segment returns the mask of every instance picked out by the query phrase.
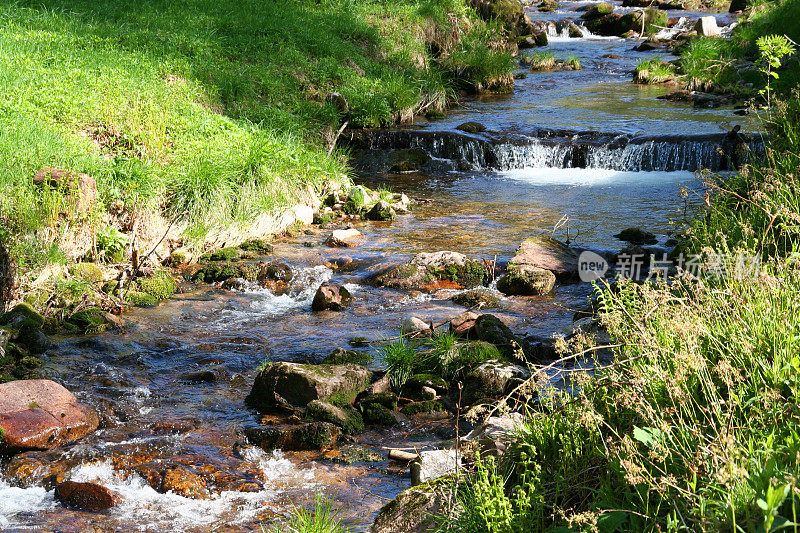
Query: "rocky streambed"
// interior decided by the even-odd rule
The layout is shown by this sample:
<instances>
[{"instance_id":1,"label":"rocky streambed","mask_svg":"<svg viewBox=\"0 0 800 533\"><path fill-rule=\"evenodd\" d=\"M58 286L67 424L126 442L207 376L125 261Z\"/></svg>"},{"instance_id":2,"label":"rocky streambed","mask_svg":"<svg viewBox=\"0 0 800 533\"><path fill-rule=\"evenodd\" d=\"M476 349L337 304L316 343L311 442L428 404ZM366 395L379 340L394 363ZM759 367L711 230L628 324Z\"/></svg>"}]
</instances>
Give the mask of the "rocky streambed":
<instances>
[{"instance_id":1,"label":"rocky streambed","mask_svg":"<svg viewBox=\"0 0 800 533\"><path fill-rule=\"evenodd\" d=\"M672 227L701 206L705 191L694 173L701 167L725 170L725 133L737 119L731 106L709 110L655 98L667 89L634 87L628 70L639 56L634 41L569 31L550 36L550 46L589 53L582 70L526 74L512 96L472 101L443 120L420 123L402 131L347 134L363 188L328 192L314 218L270 242L218 250L196 261L176 253L172 276L179 281L179 293L158 305L144 297L121 317L103 317L110 327L92 334L98 316L76 326L89 334L39 336L40 322L23 313L4 317L3 357L24 358L14 347L42 353L26 362L68 390L39 380L26 391L2 389L0 423L6 445L0 478L0 527L4 530L117 530L248 531L278 521L296 506L313 506L318 491L327 493L351 527L393 532L423 530L416 519L437 510L439 489L428 480L450 472L472 446L502 452L504 435L519 422L517 415L487 420L472 408L510 393L535 368L556 359L553 339L581 332L603 336L586 313L592 286L580 280L576 258L588 249L612 266L622 250L647 255L668 253ZM454 345L446 361L421 357L422 365L410 365L406 376L387 372L387 357L401 334L409 350L421 355L434 351L431 329L453 333ZM580 19L579 3L566 2L554 12L528 11L534 20ZM563 385L562 364L547 370L555 386ZM758 150L758 139L746 136L740 141ZM49 433L35 433L45 418ZM645 231L620 233L631 226Z\"/></svg>"}]
</instances>

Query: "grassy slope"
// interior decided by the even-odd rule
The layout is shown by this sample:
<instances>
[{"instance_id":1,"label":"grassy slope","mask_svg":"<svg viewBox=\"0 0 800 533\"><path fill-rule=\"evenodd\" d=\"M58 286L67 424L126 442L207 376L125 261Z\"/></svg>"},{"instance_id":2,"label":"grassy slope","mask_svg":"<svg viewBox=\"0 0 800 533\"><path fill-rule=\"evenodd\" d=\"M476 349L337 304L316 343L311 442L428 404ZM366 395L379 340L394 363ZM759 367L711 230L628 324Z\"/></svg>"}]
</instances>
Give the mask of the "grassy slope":
<instances>
[{"instance_id":1,"label":"grassy slope","mask_svg":"<svg viewBox=\"0 0 800 533\"><path fill-rule=\"evenodd\" d=\"M122 201L130 211L152 206L169 216L190 220L190 235L201 240L210 227L251 219L257 214L292 201L308 184L318 188L329 179L346 179L346 164L341 156L328 157L326 150L342 120L373 127L431 108L442 108L455 85L443 69L434 68L425 41L447 32L448 12L463 18L467 12L461 0L422 3L289 0L283 3L246 0L122 1L50 0L43 2L0 2L0 213L5 231L16 236L15 255L19 258L42 258L42 251L55 241L40 231L36 239L21 238L45 226L65 228L57 195L35 191L30 178L44 165L89 173L97 179L103 207ZM342 94L349 104L348 115L326 98L333 90ZM477 23L460 40L481 42L485 24ZM102 208L90 221L96 224L104 217Z\"/></svg>"}]
</instances>

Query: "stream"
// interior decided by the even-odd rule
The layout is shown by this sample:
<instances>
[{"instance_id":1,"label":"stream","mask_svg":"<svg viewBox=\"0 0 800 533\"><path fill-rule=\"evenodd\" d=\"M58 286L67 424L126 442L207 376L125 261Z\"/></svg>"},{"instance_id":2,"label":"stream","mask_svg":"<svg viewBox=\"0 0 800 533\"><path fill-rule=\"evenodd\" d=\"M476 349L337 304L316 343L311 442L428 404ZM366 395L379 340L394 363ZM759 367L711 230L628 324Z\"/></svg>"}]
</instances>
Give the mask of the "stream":
<instances>
[{"instance_id":1,"label":"stream","mask_svg":"<svg viewBox=\"0 0 800 533\"><path fill-rule=\"evenodd\" d=\"M123 497L121 503L103 514L67 510L40 483L18 488L0 473L0 531L255 531L298 506L311 506L320 490L332 498L347 524L366 531L380 507L410 485L407 470L386 460L387 447L433 448L453 435L453 420L415 419L392 429L369 428L354 440L378 454L377 460L342 464L336 453L266 452L245 444L243 430L263 417L243 404L261 361L316 362L354 337L378 340L395 336L407 315L441 323L465 310L448 299L455 291L418 294L370 287L367 276L426 251L451 250L504 264L526 236L554 230L555 237L599 251L618 251L624 244L612 236L632 225L656 233L662 246L669 237L672 222L691 216L705 193L695 174L699 167L719 167L718 138L737 124L750 131L753 126L728 107L708 109L656 99L667 87L633 85L630 72L640 59L663 54L632 52L635 41L587 35L580 39L551 34L549 49L558 57L579 56L584 70L526 74L511 95L467 99L443 119L376 135L356 181L371 187L384 186L423 201L392 223L366 222L357 226L366 239L356 248L338 249L323 245L331 230L315 228L313 234L279 239L271 256L291 266L295 275L289 293L279 296L257 286L231 291L205 285L184 283L179 294L153 308L137 308L124 315L130 326L123 331L54 339L57 346L46 354L45 372L101 413L106 426L71 446L38 454L43 465L58 460L69 464L69 479L101 482ZM574 312L592 291L588 284L560 286L547 297L503 297L496 313L518 335L550 336L569 330ZM139 453L154 461L172 461L214 474L216 488L206 500L156 492L138 475L122 468ZM432 171L396 174L371 170L369 162L397 146L424 146L438 163ZM311 313L310 304L317 287L328 280L347 286L356 302L342 312ZM574 8L587 3L566 1L553 13L529 12L533 19L554 21L579 17ZM466 120L485 124L487 132L470 136L455 129ZM195 380L191 373L210 368L216 373L214 380ZM374 370L384 368L376 348L361 348L375 355ZM670 17L699 17L698 13L670 12ZM731 22L727 14L718 16L721 25Z\"/></svg>"}]
</instances>

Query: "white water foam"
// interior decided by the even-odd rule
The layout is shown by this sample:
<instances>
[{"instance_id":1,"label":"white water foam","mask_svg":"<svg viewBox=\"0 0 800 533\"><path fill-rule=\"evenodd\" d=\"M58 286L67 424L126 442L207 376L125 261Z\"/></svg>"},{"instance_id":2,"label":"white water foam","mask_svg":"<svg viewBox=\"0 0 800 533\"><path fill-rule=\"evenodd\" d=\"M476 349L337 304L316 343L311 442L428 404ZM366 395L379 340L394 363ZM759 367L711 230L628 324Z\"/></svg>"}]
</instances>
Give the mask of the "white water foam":
<instances>
[{"instance_id":1,"label":"white water foam","mask_svg":"<svg viewBox=\"0 0 800 533\"><path fill-rule=\"evenodd\" d=\"M332 270L324 266L308 267L295 272L288 292L281 295L274 294L271 290L257 286L245 289L243 293L253 299L248 309L225 309L220 314L219 323L228 326L231 320L251 320L255 317L273 317L285 315L298 309L309 308L317 290L322 284L330 280L332 276Z\"/></svg>"},{"instance_id":2,"label":"white water foam","mask_svg":"<svg viewBox=\"0 0 800 533\"><path fill-rule=\"evenodd\" d=\"M611 185L629 185L683 183L690 184L696 181L694 173L686 171L674 171L670 172L658 171L642 171L636 172L594 168L524 168L499 172L499 175L508 179L525 182L534 185L606 186Z\"/></svg>"},{"instance_id":3,"label":"white water foam","mask_svg":"<svg viewBox=\"0 0 800 533\"><path fill-rule=\"evenodd\" d=\"M54 492L40 487L20 488L11 486L0 479L0 530L5 530L13 526L20 524L26 515L48 510L56 506L53 496Z\"/></svg>"},{"instance_id":4,"label":"white water foam","mask_svg":"<svg viewBox=\"0 0 800 533\"><path fill-rule=\"evenodd\" d=\"M127 474L115 471L109 461L89 463L76 467L68 476L71 481L99 483L119 495L122 500L108 512L120 525L141 531L182 531L194 528L245 523L257 519L259 514L268 509L277 510L273 502L288 489L313 490L316 485L314 468L298 469L278 451L267 454L258 448L247 448L244 458L258 465L264 473L264 489L258 492L247 492L225 491L213 495L208 499L191 499L172 493L163 494L156 491L137 474ZM26 515L46 513L57 507L53 492L40 487L15 488L0 480L0 530L12 527L26 527Z\"/></svg>"}]
</instances>

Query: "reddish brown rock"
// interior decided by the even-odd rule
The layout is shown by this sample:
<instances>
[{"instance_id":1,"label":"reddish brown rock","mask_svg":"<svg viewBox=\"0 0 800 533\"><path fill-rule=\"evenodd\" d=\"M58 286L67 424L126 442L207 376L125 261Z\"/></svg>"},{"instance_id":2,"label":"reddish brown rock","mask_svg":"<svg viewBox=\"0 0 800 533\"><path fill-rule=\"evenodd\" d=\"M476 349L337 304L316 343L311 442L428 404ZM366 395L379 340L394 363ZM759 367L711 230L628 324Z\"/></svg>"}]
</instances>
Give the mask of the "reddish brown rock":
<instances>
[{"instance_id":1,"label":"reddish brown rock","mask_svg":"<svg viewBox=\"0 0 800 533\"><path fill-rule=\"evenodd\" d=\"M0 384L0 453L13 453L29 450L47 450L81 438L96 429L99 423L98 415L94 410L78 402L74 395L60 385L51 380L21 380Z\"/></svg>"},{"instance_id":2,"label":"reddish brown rock","mask_svg":"<svg viewBox=\"0 0 800 533\"><path fill-rule=\"evenodd\" d=\"M42 167L36 174L33 180L35 184L42 185L48 185L55 188L60 188L64 190L72 200L76 211L79 213L84 214L90 210L94 205L97 199L97 188L95 179L86 174L62 170L49 167Z\"/></svg>"},{"instance_id":3,"label":"reddish brown rock","mask_svg":"<svg viewBox=\"0 0 800 533\"><path fill-rule=\"evenodd\" d=\"M317 312L326 310L341 311L347 305L353 301L352 295L343 287L327 284L323 284L317 291L312 302L312 311Z\"/></svg>"},{"instance_id":4,"label":"reddish brown rock","mask_svg":"<svg viewBox=\"0 0 800 533\"><path fill-rule=\"evenodd\" d=\"M93 483L85 483L70 481L66 481L58 485L56 489L56 496L61 502L70 507L81 510L95 512L109 509L115 505L117 499L113 493L108 489L100 485Z\"/></svg>"},{"instance_id":5,"label":"reddish brown rock","mask_svg":"<svg viewBox=\"0 0 800 533\"><path fill-rule=\"evenodd\" d=\"M475 324L479 316L477 313L467 311L450 320L450 329L456 336L467 338L474 338L474 332Z\"/></svg>"}]
</instances>

